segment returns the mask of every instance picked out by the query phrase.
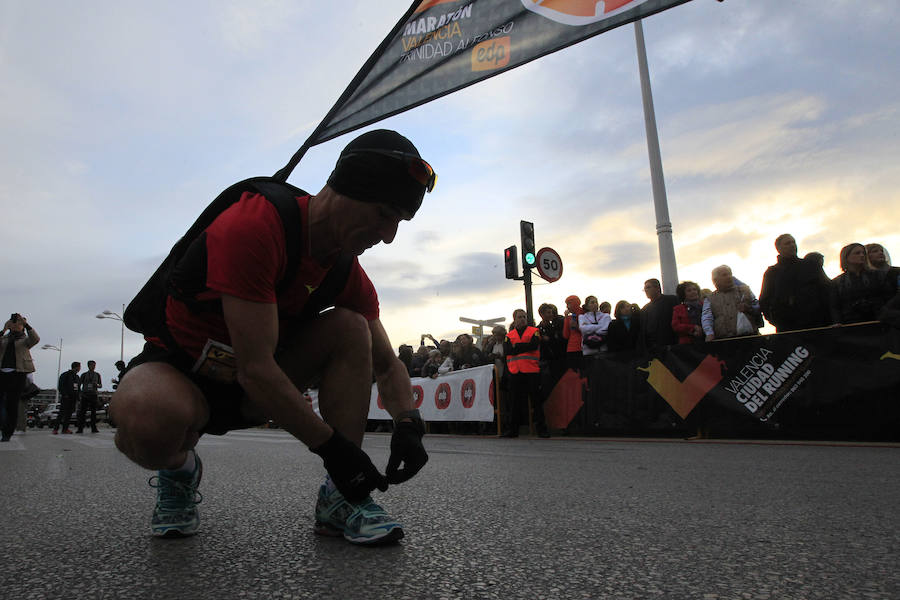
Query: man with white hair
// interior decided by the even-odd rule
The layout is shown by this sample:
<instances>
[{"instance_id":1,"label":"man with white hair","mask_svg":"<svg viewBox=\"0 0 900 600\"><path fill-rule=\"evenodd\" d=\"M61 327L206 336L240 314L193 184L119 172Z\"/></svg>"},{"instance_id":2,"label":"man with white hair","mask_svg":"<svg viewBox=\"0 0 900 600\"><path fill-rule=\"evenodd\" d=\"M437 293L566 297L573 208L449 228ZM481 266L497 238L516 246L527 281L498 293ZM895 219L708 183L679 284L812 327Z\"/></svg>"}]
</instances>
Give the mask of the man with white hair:
<instances>
[{"instance_id":1,"label":"man with white hair","mask_svg":"<svg viewBox=\"0 0 900 600\"><path fill-rule=\"evenodd\" d=\"M760 315L760 310L758 301L748 286L742 284L736 285L731 268L726 265L720 265L712 270L712 280L716 289L704 302L701 317L701 322L706 341L748 335L758 335ZM749 330L741 330L738 326L738 314L744 314L749 321Z\"/></svg>"}]
</instances>

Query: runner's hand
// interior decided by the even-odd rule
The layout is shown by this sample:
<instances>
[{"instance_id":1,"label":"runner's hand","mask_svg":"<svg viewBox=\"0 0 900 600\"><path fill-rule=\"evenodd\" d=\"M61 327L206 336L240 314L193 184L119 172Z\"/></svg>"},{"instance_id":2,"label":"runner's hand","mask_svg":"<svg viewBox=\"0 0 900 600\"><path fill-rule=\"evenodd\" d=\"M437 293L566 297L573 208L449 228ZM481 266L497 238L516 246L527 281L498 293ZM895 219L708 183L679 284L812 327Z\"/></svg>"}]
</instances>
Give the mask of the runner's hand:
<instances>
[{"instance_id":1,"label":"runner's hand","mask_svg":"<svg viewBox=\"0 0 900 600\"><path fill-rule=\"evenodd\" d=\"M424 434L424 425L420 419L411 421L402 421L396 424L391 441L391 452L386 471L388 481L392 484L402 483L414 476L427 462L428 456L422 444L422 438ZM403 469L398 469L403 462Z\"/></svg>"},{"instance_id":2,"label":"runner's hand","mask_svg":"<svg viewBox=\"0 0 900 600\"><path fill-rule=\"evenodd\" d=\"M366 453L335 430L330 439L316 449L309 449L323 458L324 465L333 482L337 488L348 501L355 503L362 501L376 488L382 491L386 491L388 487L388 479L378 471Z\"/></svg>"}]
</instances>

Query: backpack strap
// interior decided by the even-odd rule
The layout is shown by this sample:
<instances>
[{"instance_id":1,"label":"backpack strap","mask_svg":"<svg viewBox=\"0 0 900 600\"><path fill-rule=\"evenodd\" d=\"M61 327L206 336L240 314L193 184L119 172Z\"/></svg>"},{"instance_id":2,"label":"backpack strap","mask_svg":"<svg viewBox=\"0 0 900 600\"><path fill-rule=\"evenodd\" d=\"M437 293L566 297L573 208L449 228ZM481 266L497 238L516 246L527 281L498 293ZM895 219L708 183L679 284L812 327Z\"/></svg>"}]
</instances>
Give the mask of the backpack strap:
<instances>
[{"instance_id":1,"label":"backpack strap","mask_svg":"<svg viewBox=\"0 0 900 600\"><path fill-rule=\"evenodd\" d=\"M177 357L182 365L189 368L193 361L177 343L166 325L165 309L168 297L172 294L171 277L176 267L190 248L219 215L241 198L245 192L258 192L272 204L278 213L284 229L286 263L283 278L276 284L276 294L289 288L297 274L303 253L301 213L296 198L309 194L299 188L270 177L255 177L233 184L208 205L194 223L172 248L169 254L128 306L123 317L125 325L132 330L162 341ZM346 284L355 256L341 254L318 288L312 293L297 320L298 325L311 319L332 303ZM221 301L188 303L192 310L221 310Z\"/></svg>"}]
</instances>

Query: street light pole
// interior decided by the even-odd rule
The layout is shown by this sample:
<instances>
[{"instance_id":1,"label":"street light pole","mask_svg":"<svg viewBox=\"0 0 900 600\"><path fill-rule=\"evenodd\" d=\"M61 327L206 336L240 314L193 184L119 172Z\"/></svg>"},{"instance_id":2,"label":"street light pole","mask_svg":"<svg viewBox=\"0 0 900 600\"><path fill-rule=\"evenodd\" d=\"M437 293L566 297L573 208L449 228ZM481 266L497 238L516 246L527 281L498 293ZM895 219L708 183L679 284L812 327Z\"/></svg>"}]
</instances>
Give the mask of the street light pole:
<instances>
[{"instance_id":1,"label":"street light pole","mask_svg":"<svg viewBox=\"0 0 900 600\"><path fill-rule=\"evenodd\" d=\"M124 320L122 316L109 310L105 310L101 313L96 315L96 318L101 319L111 319L120 321L121 325L120 352L120 361L124 361ZM124 315L125 306L123 303L122 308L122 315Z\"/></svg>"},{"instance_id":2,"label":"street light pole","mask_svg":"<svg viewBox=\"0 0 900 600\"><path fill-rule=\"evenodd\" d=\"M48 344L45 344L40 348L53 350L58 352L58 364L56 388L55 398L55 402L59 402L59 379L61 372L61 358L62 346L63 338L60 338L59 347Z\"/></svg>"}]
</instances>

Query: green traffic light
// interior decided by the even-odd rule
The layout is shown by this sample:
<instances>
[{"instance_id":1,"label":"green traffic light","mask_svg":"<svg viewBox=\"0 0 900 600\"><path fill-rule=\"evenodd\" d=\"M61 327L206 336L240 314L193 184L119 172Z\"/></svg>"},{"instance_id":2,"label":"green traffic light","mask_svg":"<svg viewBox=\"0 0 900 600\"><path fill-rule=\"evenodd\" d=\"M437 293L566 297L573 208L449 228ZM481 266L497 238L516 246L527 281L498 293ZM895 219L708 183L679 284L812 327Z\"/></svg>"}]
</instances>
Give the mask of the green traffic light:
<instances>
[{"instance_id":1,"label":"green traffic light","mask_svg":"<svg viewBox=\"0 0 900 600\"><path fill-rule=\"evenodd\" d=\"M535 263L535 256L534 254L529 252L530 253L526 253L525 258L526 262L529 266L533 266Z\"/></svg>"}]
</instances>

